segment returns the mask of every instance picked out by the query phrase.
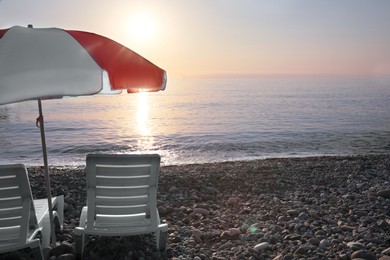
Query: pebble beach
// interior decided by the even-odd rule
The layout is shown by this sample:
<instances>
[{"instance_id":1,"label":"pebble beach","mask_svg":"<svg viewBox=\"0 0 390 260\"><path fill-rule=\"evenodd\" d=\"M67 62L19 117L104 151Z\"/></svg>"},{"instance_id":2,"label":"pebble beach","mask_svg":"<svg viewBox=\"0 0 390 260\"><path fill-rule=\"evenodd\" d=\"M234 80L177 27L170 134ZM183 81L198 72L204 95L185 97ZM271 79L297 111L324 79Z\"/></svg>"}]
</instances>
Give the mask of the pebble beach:
<instances>
[{"instance_id":1,"label":"pebble beach","mask_svg":"<svg viewBox=\"0 0 390 260\"><path fill-rule=\"evenodd\" d=\"M149 235L120 238L91 237L85 249L85 259L226 259L271 259L275 260L300 259L390 259L390 154L338 157L283 158L203 164L165 166L161 168L158 189L158 207L161 219L169 224L167 247L163 253L154 248L154 237ZM59 246L48 253L51 259L72 259L72 249L74 245L73 230L78 225L81 209L86 203L86 181L84 168L66 168L56 167L50 169L51 177L52 195L65 195L65 221L63 231L57 235ZM28 168L34 198L45 197L43 170L40 166Z\"/></svg>"}]
</instances>

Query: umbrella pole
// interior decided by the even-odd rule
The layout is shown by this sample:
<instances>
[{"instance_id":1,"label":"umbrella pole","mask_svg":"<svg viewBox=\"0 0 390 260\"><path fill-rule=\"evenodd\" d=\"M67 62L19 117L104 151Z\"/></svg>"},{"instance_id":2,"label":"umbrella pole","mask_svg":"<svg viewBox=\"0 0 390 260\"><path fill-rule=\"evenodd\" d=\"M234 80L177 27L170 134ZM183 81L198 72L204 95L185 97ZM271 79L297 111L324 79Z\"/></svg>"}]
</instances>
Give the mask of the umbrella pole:
<instances>
[{"instance_id":1,"label":"umbrella pole","mask_svg":"<svg viewBox=\"0 0 390 260\"><path fill-rule=\"evenodd\" d=\"M51 230L51 246L54 248L56 245L56 240L54 222L53 212L52 201L49 173L46 145L45 135L44 124L44 120L43 116L42 109L41 99L38 99L38 102L39 116L37 119L37 124L39 121L39 125L41 136L42 147L44 164L44 176L46 185L46 189L48 202L49 215Z\"/></svg>"}]
</instances>

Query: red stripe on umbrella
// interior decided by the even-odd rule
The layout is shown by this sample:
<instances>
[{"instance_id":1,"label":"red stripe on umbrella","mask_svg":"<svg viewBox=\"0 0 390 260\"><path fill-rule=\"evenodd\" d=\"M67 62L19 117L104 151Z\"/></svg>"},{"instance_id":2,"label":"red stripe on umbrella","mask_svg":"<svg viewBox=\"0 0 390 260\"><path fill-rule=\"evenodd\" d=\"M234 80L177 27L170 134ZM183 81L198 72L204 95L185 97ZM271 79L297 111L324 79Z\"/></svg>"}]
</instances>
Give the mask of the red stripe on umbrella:
<instances>
[{"instance_id":1,"label":"red stripe on umbrella","mask_svg":"<svg viewBox=\"0 0 390 260\"><path fill-rule=\"evenodd\" d=\"M133 51L114 41L103 36L86 32L65 30L84 47L100 67L108 72L110 82L112 89L126 89L132 86L136 86L148 91L154 91L161 90L163 85L164 71ZM128 69L130 66L131 70ZM132 92L131 88L129 91Z\"/></svg>"},{"instance_id":2,"label":"red stripe on umbrella","mask_svg":"<svg viewBox=\"0 0 390 260\"><path fill-rule=\"evenodd\" d=\"M9 30L7 29L3 29L1 30L0 31L0 40L4 34Z\"/></svg>"}]
</instances>

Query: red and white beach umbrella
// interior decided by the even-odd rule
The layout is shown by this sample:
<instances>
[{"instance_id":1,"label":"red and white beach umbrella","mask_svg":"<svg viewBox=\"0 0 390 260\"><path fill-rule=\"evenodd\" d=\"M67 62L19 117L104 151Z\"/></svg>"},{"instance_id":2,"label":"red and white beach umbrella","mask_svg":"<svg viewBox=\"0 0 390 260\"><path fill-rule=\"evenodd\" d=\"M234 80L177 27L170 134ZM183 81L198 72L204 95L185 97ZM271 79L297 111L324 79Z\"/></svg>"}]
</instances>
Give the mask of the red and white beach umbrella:
<instances>
[{"instance_id":1,"label":"red and white beach umbrella","mask_svg":"<svg viewBox=\"0 0 390 260\"><path fill-rule=\"evenodd\" d=\"M49 176L41 101L43 99L60 98L64 96L77 96L92 95L100 93L120 93L123 89L129 93L164 90L166 85L166 72L141 56L122 45L106 37L88 32L50 28L28 28L15 26L7 29L0 29L0 105L8 104L28 100L38 100L39 116L36 120L41 130L42 145L47 193L51 222L53 223L50 186L50 180ZM54 227L52 228L52 241L55 245Z\"/></svg>"}]
</instances>

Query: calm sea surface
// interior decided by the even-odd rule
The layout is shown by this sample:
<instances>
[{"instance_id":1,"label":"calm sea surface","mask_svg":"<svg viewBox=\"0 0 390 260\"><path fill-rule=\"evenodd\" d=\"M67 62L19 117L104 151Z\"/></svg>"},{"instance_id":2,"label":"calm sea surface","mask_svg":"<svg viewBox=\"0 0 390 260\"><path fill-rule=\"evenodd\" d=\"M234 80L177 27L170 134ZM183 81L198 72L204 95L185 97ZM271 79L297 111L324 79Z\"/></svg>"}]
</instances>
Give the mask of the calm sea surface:
<instances>
[{"instance_id":1,"label":"calm sea surface","mask_svg":"<svg viewBox=\"0 0 390 260\"><path fill-rule=\"evenodd\" d=\"M103 96L82 97L43 101L49 164L53 166L74 166L85 165L85 157L87 153L101 152L105 153L152 152L161 154L163 165L195 163L275 157L372 154L390 153L390 80L366 78L325 78L266 77L262 78L206 78L198 79L190 78L169 80L166 92L124 95L107 97ZM23 163L27 165L43 165L39 130L35 125L35 120L38 114L36 101L29 101L0 107L0 163Z\"/></svg>"}]
</instances>

